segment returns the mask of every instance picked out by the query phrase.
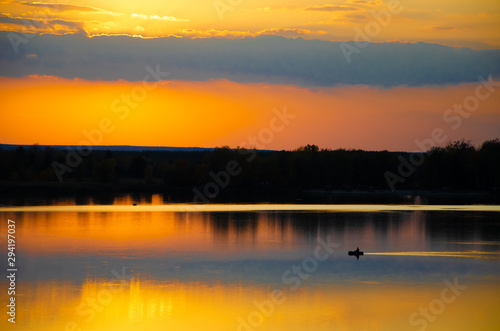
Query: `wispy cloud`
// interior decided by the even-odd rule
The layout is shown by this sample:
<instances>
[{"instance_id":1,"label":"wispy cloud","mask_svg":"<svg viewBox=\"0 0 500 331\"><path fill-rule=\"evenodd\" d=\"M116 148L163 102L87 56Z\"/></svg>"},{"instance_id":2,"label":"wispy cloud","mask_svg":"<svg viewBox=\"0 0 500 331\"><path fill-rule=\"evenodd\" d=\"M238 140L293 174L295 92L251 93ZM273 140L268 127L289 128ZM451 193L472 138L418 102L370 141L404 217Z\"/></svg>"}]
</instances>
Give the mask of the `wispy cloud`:
<instances>
[{"instance_id":1,"label":"wispy cloud","mask_svg":"<svg viewBox=\"0 0 500 331\"><path fill-rule=\"evenodd\" d=\"M178 37L203 38L210 38L214 37L219 38L236 38L240 39L249 37L268 36L280 36L290 38L299 37L309 35L321 35L327 33L323 31L315 31L307 29L293 28L270 28L254 32L248 31L222 30L211 29L207 30L183 29L174 35Z\"/></svg>"},{"instance_id":2,"label":"wispy cloud","mask_svg":"<svg viewBox=\"0 0 500 331\"><path fill-rule=\"evenodd\" d=\"M306 29L294 28L270 28L272 29L268 29L262 30L256 33L256 36L267 35L272 35L289 37L300 36L315 34L324 34L327 32L321 31L314 31Z\"/></svg>"},{"instance_id":3,"label":"wispy cloud","mask_svg":"<svg viewBox=\"0 0 500 331\"><path fill-rule=\"evenodd\" d=\"M172 16L168 16L150 15L139 14L133 13L135 14L131 14L131 17L145 20L149 19L154 20L173 21L182 21L186 22L190 20L184 19L179 19Z\"/></svg>"},{"instance_id":4,"label":"wispy cloud","mask_svg":"<svg viewBox=\"0 0 500 331\"><path fill-rule=\"evenodd\" d=\"M341 5L337 5L325 4L327 5L312 6L304 8L303 10L308 11L322 11L326 12L343 11L357 11L361 10L360 8L352 6Z\"/></svg>"},{"instance_id":5,"label":"wispy cloud","mask_svg":"<svg viewBox=\"0 0 500 331\"><path fill-rule=\"evenodd\" d=\"M365 6L369 7L373 7L379 5L383 1L379 0L351 0L348 2L357 5Z\"/></svg>"},{"instance_id":6,"label":"wispy cloud","mask_svg":"<svg viewBox=\"0 0 500 331\"><path fill-rule=\"evenodd\" d=\"M433 28L433 29L438 30L445 30L443 31L449 30L453 30L457 29L457 27L451 26L436 26L434 27Z\"/></svg>"},{"instance_id":7,"label":"wispy cloud","mask_svg":"<svg viewBox=\"0 0 500 331\"><path fill-rule=\"evenodd\" d=\"M164 24L167 23L188 22L189 20L167 15L160 16L156 14L132 13L116 12L90 6L55 3L30 2L13 2L13 7L8 10L0 16L4 17L0 22L0 31L29 32L44 34L53 34L57 35L83 32L90 36L97 35L125 35L136 36L139 32L147 37L169 36L179 27Z\"/></svg>"},{"instance_id":8,"label":"wispy cloud","mask_svg":"<svg viewBox=\"0 0 500 331\"><path fill-rule=\"evenodd\" d=\"M59 11L81 11L102 12L106 12L111 13L111 12L101 9L93 7L80 5L72 5L56 3L31 2L20 2L20 4L27 6L46 8Z\"/></svg>"},{"instance_id":9,"label":"wispy cloud","mask_svg":"<svg viewBox=\"0 0 500 331\"><path fill-rule=\"evenodd\" d=\"M366 19L366 15L362 14L348 14L344 15L345 18L357 20L362 20Z\"/></svg>"},{"instance_id":10,"label":"wispy cloud","mask_svg":"<svg viewBox=\"0 0 500 331\"><path fill-rule=\"evenodd\" d=\"M83 25L85 25L81 22L68 21L59 19L47 19L31 20L27 21L24 17L11 17L3 13L0 17L0 23L8 24L18 27L14 30L18 31L42 33L62 34L69 33L79 33L84 32Z\"/></svg>"}]
</instances>

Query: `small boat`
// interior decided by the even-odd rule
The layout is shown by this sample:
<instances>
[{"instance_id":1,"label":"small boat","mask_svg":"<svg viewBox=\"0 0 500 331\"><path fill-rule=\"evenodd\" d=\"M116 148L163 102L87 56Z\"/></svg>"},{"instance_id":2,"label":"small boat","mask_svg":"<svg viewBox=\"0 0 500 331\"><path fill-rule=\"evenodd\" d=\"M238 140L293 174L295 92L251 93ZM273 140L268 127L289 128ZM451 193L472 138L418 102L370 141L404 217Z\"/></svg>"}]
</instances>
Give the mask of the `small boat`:
<instances>
[{"instance_id":1,"label":"small boat","mask_svg":"<svg viewBox=\"0 0 500 331\"><path fill-rule=\"evenodd\" d=\"M360 251L358 247L355 251L349 251L348 254L350 256L356 256L356 257L358 260L360 255L364 255L364 252Z\"/></svg>"}]
</instances>

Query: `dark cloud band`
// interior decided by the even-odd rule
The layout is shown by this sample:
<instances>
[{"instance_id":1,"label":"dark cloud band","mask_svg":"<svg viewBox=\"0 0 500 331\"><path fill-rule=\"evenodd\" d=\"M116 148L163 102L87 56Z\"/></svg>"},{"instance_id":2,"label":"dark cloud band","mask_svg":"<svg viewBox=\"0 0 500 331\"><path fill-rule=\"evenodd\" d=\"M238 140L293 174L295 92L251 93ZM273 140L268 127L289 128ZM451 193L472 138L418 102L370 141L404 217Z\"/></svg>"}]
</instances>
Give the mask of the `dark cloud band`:
<instances>
[{"instance_id":1,"label":"dark cloud band","mask_svg":"<svg viewBox=\"0 0 500 331\"><path fill-rule=\"evenodd\" d=\"M89 38L84 34L58 35L37 35L24 43L18 42L19 53L14 53L10 32L0 32L0 75L17 77L33 74L52 75L70 78L75 77L92 80L114 80L121 79L131 81L142 80L145 66L159 65L170 72L172 79L196 80L227 79L239 82L263 82L289 84L305 86L328 86L361 84L391 87L400 85L413 86L453 84L476 81L479 75L500 75L500 50L482 50L460 49L425 43L392 43L368 44L353 59L351 63L347 63L341 48L342 43L315 40L293 39L271 36L233 40L212 38L202 39L168 38L146 39L123 36L104 36Z\"/></svg>"}]
</instances>

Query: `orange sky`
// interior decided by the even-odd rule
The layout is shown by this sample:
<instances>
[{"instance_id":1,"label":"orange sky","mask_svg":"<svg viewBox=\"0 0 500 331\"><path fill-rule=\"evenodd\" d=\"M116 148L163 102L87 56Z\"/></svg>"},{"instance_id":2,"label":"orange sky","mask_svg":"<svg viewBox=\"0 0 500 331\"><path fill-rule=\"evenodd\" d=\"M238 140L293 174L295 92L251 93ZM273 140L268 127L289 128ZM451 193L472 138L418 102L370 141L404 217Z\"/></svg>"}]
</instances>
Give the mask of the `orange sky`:
<instances>
[{"instance_id":1,"label":"orange sky","mask_svg":"<svg viewBox=\"0 0 500 331\"><path fill-rule=\"evenodd\" d=\"M379 30L370 35L369 41L377 43L393 41L415 45L408 53L425 48L417 42L435 43L433 50L439 55L439 45L466 47L481 50L500 49L500 2L496 0L480 0L472 2L449 0L394 0L398 10L392 10L387 0L307 0L203 1L199 0L171 1L150 0L136 1L101 0L41 1L37 2L5 0L0 3L0 31L13 31L18 38L13 42L10 34L4 33L4 42L14 44L2 54L2 75L0 79L0 143L21 144L81 144L86 138L85 132L96 132L104 119L110 126L106 132L93 136L100 145L198 146L211 147L223 145L278 149L291 149L307 144L315 144L327 148L358 148L370 150L416 150L415 139L427 139L435 128L443 128L447 137L438 146L455 139L472 139L475 144L498 137L500 126L499 96L497 92L480 102L479 108L466 118L461 115L452 122L442 120L448 108L474 94L476 84L449 86L380 88L361 86L310 89L291 85L249 84L218 80L204 82L166 81L128 105L123 98L143 91L134 87L143 83L119 81L112 82L76 80L48 77L6 78L34 73L43 73L71 77L91 77L56 70L70 70L69 66L88 65L94 77L100 77L100 71L120 71L106 66L116 60L127 61L125 71L157 63L141 63L156 54L154 48L125 50L122 59L106 58L106 36L97 47L101 58L94 59L92 53L82 54L80 49L57 50L58 38L51 44L42 38L26 39L19 32L33 32L41 34L76 34L66 38L76 42L85 36L122 34L135 37L228 38L251 38L261 35L275 35L342 42L355 40L357 33L377 24ZM174 61L177 54L162 60L175 62L171 78L204 80L212 69L218 74L231 74L254 73L256 64L237 63L219 72L204 61L211 55L195 48L192 54L200 55L196 68ZM445 70L425 71L434 64L431 56L412 68L427 82L449 82L470 81L470 77L461 80ZM281 112L285 109L296 116L281 132L269 132L276 108ZM395 69L388 64L366 69L366 73L381 72L377 77L392 77ZM456 73L476 72L480 59L457 66ZM490 52L484 65L486 72L499 73L494 64L496 53ZM262 62L287 69L286 64L272 62L263 51ZM298 68L309 74L322 71L308 63L309 67ZM348 69L348 62L338 63L337 73ZM380 61L375 50L365 61ZM297 82L303 76L299 69L293 77ZM176 77L174 70L182 71L186 76ZM195 70L205 71L202 79ZM404 58L403 63L413 64L412 60ZM32 52L23 54L24 46Z\"/></svg>"},{"instance_id":2,"label":"orange sky","mask_svg":"<svg viewBox=\"0 0 500 331\"><path fill-rule=\"evenodd\" d=\"M142 82L107 82L35 76L23 78L0 78L0 142L15 144L81 144L86 138L85 131L93 133L94 144L117 145L188 146L211 147L225 145L277 149L291 149L310 143L325 148L358 148L370 150L416 150L415 139L429 138L433 129L442 128L449 138L445 140L467 138L478 144L485 140L498 137L500 118L498 108L500 93L494 91L466 118L457 114L450 115L460 119L444 121L443 114L454 104L474 95L477 84L444 87L396 88L386 89L363 86L309 89L290 85L243 84L221 80L203 82L165 81L143 95ZM271 121L283 109L294 118L284 125ZM103 118L111 123L102 132L99 126ZM256 137L252 144L251 136Z\"/></svg>"},{"instance_id":3,"label":"orange sky","mask_svg":"<svg viewBox=\"0 0 500 331\"><path fill-rule=\"evenodd\" d=\"M363 29L375 19L374 14L388 9L389 1L375 0L332 0L328 1L308 0L287 1L283 0L227 1L209 1L195 0L173 1L145 0L141 1L95 0L50 1L32 2L36 5L23 4L28 2L6 0L0 3L0 16L21 20L16 22L0 22L0 30L17 31L36 30L25 27L22 19L37 21L37 32L57 34L83 32L88 35L115 34L140 35L145 37L172 36L190 37L225 36L238 38L263 34L285 35L289 37L302 36L309 39L320 39L334 41L353 41L355 27ZM392 40L433 42L453 46L481 49L500 48L500 6L497 0L456 1L452 0L395 0L401 10L391 15L389 23L371 40L377 42ZM60 6L45 5L59 2Z\"/></svg>"}]
</instances>

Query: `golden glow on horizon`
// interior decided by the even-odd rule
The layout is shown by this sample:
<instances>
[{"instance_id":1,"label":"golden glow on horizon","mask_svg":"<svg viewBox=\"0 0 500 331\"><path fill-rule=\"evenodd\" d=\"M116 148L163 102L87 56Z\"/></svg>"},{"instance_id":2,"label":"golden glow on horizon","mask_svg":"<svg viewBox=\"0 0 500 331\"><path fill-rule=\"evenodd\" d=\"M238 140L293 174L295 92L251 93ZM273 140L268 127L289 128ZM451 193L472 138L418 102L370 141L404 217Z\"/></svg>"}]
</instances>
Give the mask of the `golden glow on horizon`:
<instances>
[{"instance_id":1,"label":"golden glow on horizon","mask_svg":"<svg viewBox=\"0 0 500 331\"><path fill-rule=\"evenodd\" d=\"M86 82L79 80L69 80L54 78L36 78L20 89L0 83L1 95L9 95L0 102L3 109L17 109L12 112L2 112L0 118L8 123L1 134L2 142L9 136L17 141L19 131L31 131L32 139L39 139L51 142L93 140L83 133L99 130L101 120L109 117L115 130L104 132L102 136L95 134L95 142L99 141L103 144L116 144L121 138L124 144L135 145L148 145L199 146L211 141L220 140L232 132L227 128L240 128L254 124L255 115L250 103L245 105L238 101L238 95L230 96L208 90L196 89L196 98L189 86L173 85L165 82L164 87L148 93L143 102L123 101L122 96L130 96L137 83ZM227 83L221 82L212 88L223 88ZM228 109L237 110L236 114L228 116ZM21 127L13 126L12 123L22 123ZM46 126L39 126L43 122Z\"/></svg>"},{"instance_id":2,"label":"golden glow on horizon","mask_svg":"<svg viewBox=\"0 0 500 331\"><path fill-rule=\"evenodd\" d=\"M352 41L355 36L355 26L363 30L368 22L374 21L372 14L387 9L387 2L379 0L372 1L336 0L326 2L301 0L292 4L283 0L242 2L234 5L227 5L227 1L219 1L227 6L225 10L217 12L212 1L188 0L180 2L149 0L138 2L79 0L62 5L54 6L57 1L37 2L21 2L8 1L0 3L0 14L8 19L0 24L0 30L23 32L29 31L22 19L36 20L36 30L31 28L32 32L59 34L80 32L89 35L103 35L126 34L132 36L154 37L179 36L191 38L198 37L227 37L231 38L254 37L260 35L277 35L337 41ZM481 0L465 3L447 0L432 1L426 0L415 2L400 0L402 12L391 16L390 21L371 41L380 42L398 40L404 42L433 42L452 46L488 49L500 47L500 7L496 0Z\"/></svg>"},{"instance_id":3,"label":"golden glow on horizon","mask_svg":"<svg viewBox=\"0 0 500 331\"><path fill-rule=\"evenodd\" d=\"M293 149L306 144L315 144L323 148L358 148L367 150L420 151L414 140L429 139L434 128L443 128L447 139L434 145L442 146L451 140L466 138L477 144L498 137L500 93L492 93L467 119L462 118L459 131L452 128L456 123L445 122L443 118L445 111L474 93L476 84L432 88L428 87L409 88L405 87L386 89L363 86L309 89L295 86L264 84L242 84L221 80L202 82L176 81L164 81L137 102L131 96L134 88L142 82L109 82L68 79L46 76L33 76L22 78L0 78L0 142L8 144L27 144L82 145L87 140L93 145L124 145L190 147L241 146L268 149ZM276 132L270 140L251 142L250 137L257 137L262 130L269 127L275 109L282 113L285 108L288 114L296 115L282 131ZM104 118L111 121L110 129L91 138L85 132L95 132ZM123 101L124 96L128 96L133 101Z\"/></svg>"}]
</instances>

